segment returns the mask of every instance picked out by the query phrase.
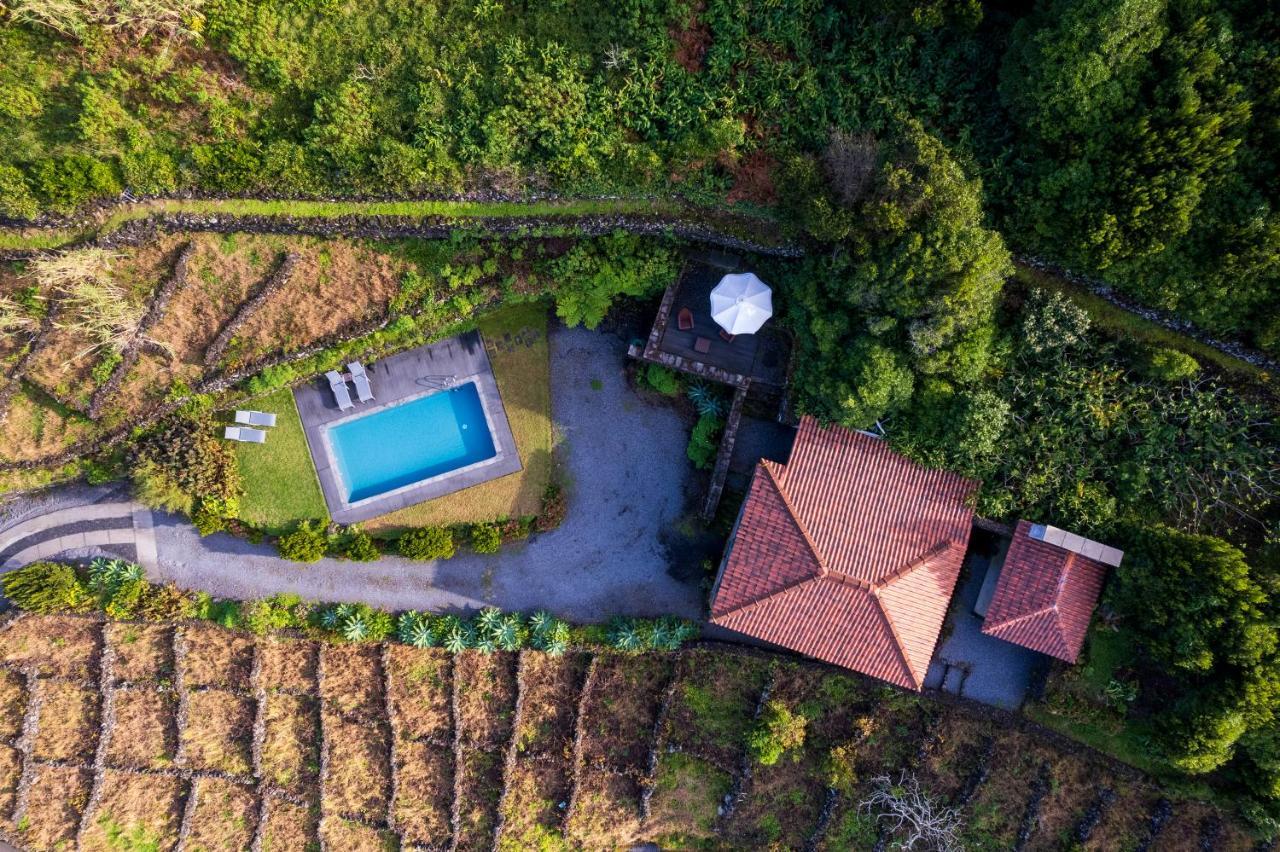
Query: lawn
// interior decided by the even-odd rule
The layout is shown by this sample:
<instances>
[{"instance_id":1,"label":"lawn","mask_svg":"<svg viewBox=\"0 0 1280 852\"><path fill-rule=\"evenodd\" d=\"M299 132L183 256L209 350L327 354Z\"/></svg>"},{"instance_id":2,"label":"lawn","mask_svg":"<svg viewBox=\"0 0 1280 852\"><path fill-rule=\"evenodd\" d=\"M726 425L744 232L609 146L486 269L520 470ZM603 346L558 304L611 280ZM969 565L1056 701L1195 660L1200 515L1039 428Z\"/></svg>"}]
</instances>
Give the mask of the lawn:
<instances>
[{"instance_id":1,"label":"lawn","mask_svg":"<svg viewBox=\"0 0 1280 852\"><path fill-rule=\"evenodd\" d=\"M315 518L328 519L328 514L309 453L307 444L291 390L286 388L249 403L253 409L277 413L277 425L269 430L266 444L236 444L236 452L245 490L241 503L240 518L261 527L273 535L285 530L297 520Z\"/></svg>"},{"instance_id":2,"label":"lawn","mask_svg":"<svg viewBox=\"0 0 1280 852\"><path fill-rule=\"evenodd\" d=\"M364 525L369 531L388 531L405 528L513 518L537 513L552 470L552 429L550 403L548 329L548 304L541 301L502 307L478 321L523 467L519 472L407 508L370 521Z\"/></svg>"}]
</instances>

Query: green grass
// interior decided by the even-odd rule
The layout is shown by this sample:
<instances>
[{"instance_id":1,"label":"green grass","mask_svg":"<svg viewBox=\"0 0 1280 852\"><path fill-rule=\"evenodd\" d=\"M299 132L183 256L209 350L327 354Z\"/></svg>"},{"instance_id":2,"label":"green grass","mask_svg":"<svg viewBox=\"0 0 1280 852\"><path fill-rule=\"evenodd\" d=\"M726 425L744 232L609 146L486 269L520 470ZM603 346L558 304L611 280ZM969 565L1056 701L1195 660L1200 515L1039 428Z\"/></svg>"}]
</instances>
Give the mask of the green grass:
<instances>
[{"instance_id":1,"label":"green grass","mask_svg":"<svg viewBox=\"0 0 1280 852\"><path fill-rule=\"evenodd\" d=\"M277 535L299 520L313 518L328 520L328 515L291 390L287 388L249 403L250 408L277 413L277 425L269 430L266 444L236 444L236 452L245 489L241 504L240 518Z\"/></svg>"},{"instance_id":2,"label":"green grass","mask_svg":"<svg viewBox=\"0 0 1280 852\"><path fill-rule=\"evenodd\" d=\"M1030 287L1055 290L1064 294L1088 313L1095 326L1119 338L1137 340L1154 346L1171 348L1188 354L1203 362L1208 362L1235 376L1270 388L1270 375L1267 371L1196 340L1132 313L1076 284L1046 272L1019 265L1015 273L1015 279Z\"/></svg>"}]
</instances>

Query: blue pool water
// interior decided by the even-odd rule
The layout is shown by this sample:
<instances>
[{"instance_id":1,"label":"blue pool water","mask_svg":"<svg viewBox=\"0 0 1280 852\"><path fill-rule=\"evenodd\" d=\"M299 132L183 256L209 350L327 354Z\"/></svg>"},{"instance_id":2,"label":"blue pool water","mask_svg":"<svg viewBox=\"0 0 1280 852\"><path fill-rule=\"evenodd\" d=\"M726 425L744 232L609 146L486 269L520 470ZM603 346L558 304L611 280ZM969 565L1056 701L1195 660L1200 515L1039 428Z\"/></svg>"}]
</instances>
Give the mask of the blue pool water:
<instances>
[{"instance_id":1,"label":"blue pool water","mask_svg":"<svg viewBox=\"0 0 1280 852\"><path fill-rule=\"evenodd\" d=\"M495 445L487 424L476 384L469 383L384 409L330 428L328 438L350 504L496 456Z\"/></svg>"}]
</instances>

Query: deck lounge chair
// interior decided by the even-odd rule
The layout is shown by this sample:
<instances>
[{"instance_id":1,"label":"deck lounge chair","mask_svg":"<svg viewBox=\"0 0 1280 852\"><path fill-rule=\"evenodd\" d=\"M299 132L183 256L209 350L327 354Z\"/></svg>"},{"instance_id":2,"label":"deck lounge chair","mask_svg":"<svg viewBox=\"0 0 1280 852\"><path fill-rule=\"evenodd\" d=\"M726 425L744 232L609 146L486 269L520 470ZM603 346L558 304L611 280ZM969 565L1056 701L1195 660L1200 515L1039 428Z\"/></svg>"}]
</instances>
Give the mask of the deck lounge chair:
<instances>
[{"instance_id":1,"label":"deck lounge chair","mask_svg":"<svg viewBox=\"0 0 1280 852\"><path fill-rule=\"evenodd\" d=\"M679 310L677 318L678 329L682 331L688 331L693 329L694 325L694 319L692 311L689 308L685 307Z\"/></svg>"},{"instance_id":2,"label":"deck lounge chair","mask_svg":"<svg viewBox=\"0 0 1280 852\"><path fill-rule=\"evenodd\" d=\"M332 391L340 411L344 411L354 407L345 381L340 374L335 370L331 370L326 373Z\"/></svg>"},{"instance_id":3,"label":"deck lounge chair","mask_svg":"<svg viewBox=\"0 0 1280 852\"><path fill-rule=\"evenodd\" d=\"M369 379L364 367L360 362L350 362L347 366L357 391L358 398L361 403L372 401L374 397Z\"/></svg>"},{"instance_id":4,"label":"deck lounge chair","mask_svg":"<svg viewBox=\"0 0 1280 852\"><path fill-rule=\"evenodd\" d=\"M267 435L265 431L258 429L239 426L229 426L225 428L224 436L226 439L240 442L261 444L265 443Z\"/></svg>"},{"instance_id":5,"label":"deck lounge chair","mask_svg":"<svg viewBox=\"0 0 1280 852\"><path fill-rule=\"evenodd\" d=\"M249 410L237 410L235 413L235 423L258 427L274 427L276 424L276 414Z\"/></svg>"}]
</instances>

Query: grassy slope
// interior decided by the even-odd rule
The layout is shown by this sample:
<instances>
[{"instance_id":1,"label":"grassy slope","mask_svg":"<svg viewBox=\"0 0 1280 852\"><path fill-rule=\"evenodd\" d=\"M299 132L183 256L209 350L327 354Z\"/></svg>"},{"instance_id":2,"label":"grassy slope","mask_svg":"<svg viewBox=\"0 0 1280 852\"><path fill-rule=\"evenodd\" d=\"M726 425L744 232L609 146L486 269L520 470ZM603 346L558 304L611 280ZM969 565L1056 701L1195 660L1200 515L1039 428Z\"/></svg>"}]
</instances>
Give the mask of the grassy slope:
<instances>
[{"instance_id":1,"label":"grassy slope","mask_svg":"<svg viewBox=\"0 0 1280 852\"><path fill-rule=\"evenodd\" d=\"M424 526L522 516L536 513L551 473L552 426L551 422L547 325L548 306L544 301L501 308L482 319L477 325L485 339L490 359L523 466L519 472L387 515L366 524L369 530L386 530L411 526ZM527 345L509 345L506 340L531 331L537 340Z\"/></svg>"},{"instance_id":2,"label":"grassy slope","mask_svg":"<svg viewBox=\"0 0 1280 852\"><path fill-rule=\"evenodd\" d=\"M296 520L314 518L328 519L328 514L310 456L291 390L286 388L252 402L253 409L277 413L277 425L268 431L268 439L264 445L236 444L236 451L245 488L240 515L243 520L264 527L268 532L277 533L288 527Z\"/></svg>"}]
</instances>

